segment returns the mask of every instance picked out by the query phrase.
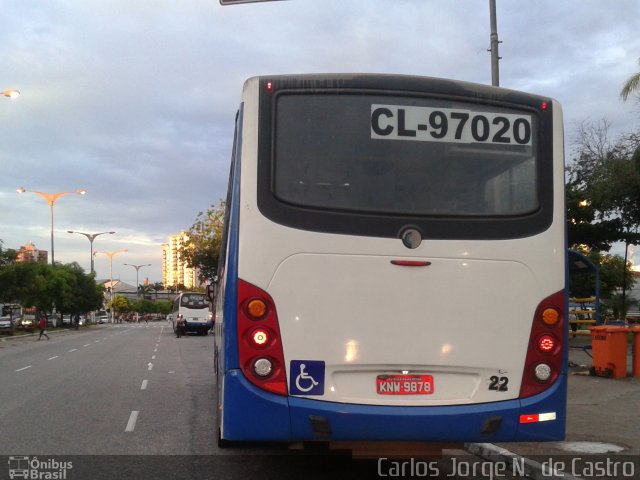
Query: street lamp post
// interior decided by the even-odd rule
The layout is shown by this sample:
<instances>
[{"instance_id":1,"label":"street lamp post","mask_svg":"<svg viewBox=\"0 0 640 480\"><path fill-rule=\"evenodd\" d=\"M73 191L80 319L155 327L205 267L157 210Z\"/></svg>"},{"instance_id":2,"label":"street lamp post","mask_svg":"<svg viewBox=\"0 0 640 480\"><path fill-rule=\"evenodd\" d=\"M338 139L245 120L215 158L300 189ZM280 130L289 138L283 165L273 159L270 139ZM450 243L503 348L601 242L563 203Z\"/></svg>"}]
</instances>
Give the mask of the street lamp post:
<instances>
[{"instance_id":1,"label":"street lamp post","mask_svg":"<svg viewBox=\"0 0 640 480\"><path fill-rule=\"evenodd\" d=\"M113 257L119 253L128 252L128 248L116 251L110 252L95 252L96 254L99 253L109 257L110 263L110 290L109 288L110 298L109 300L110 304L110 322L113 323L113 306L112 302L113 298L113 273L112 269L113 263Z\"/></svg>"},{"instance_id":2,"label":"street lamp post","mask_svg":"<svg viewBox=\"0 0 640 480\"><path fill-rule=\"evenodd\" d=\"M78 189L73 192L68 192L48 193L37 191L26 190L23 186L17 189L17 193L34 193L40 196L46 200L50 207L50 219L51 241L51 263L53 266L55 261L54 258L54 205L57 200L61 197L70 194L76 194L83 195L87 192L82 189Z\"/></svg>"},{"instance_id":3,"label":"street lamp post","mask_svg":"<svg viewBox=\"0 0 640 480\"><path fill-rule=\"evenodd\" d=\"M81 232L68 230L67 232L71 234L80 234L85 236L89 240L90 244L90 265L91 273L94 273L94 258L93 243L96 237L103 234L115 234L115 231L103 232L96 233L92 234Z\"/></svg>"},{"instance_id":4,"label":"street lamp post","mask_svg":"<svg viewBox=\"0 0 640 480\"><path fill-rule=\"evenodd\" d=\"M137 298L141 297L140 296L139 293L139 280L138 276L140 268L147 266L151 266L151 264L136 265L125 263L123 264L129 266L130 266L136 269L136 282Z\"/></svg>"}]
</instances>

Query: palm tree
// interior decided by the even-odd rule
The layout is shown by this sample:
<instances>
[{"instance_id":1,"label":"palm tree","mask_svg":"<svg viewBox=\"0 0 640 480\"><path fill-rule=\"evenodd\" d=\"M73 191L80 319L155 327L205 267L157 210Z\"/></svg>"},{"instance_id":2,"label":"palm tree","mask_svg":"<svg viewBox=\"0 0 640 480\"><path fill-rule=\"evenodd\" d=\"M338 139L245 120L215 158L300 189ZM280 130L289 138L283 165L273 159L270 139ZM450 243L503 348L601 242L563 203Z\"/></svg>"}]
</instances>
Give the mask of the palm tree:
<instances>
[{"instance_id":1,"label":"palm tree","mask_svg":"<svg viewBox=\"0 0 640 480\"><path fill-rule=\"evenodd\" d=\"M625 84L620 94L621 97L625 102L631 94L637 91L640 92L640 71L630 77ZM640 57L637 62L640 64Z\"/></svg>"},{"instance_id":2,"label":"palm tree","mask_svg":"<svg viewBox=\"0 0 640 480\"><path fill-rule=\"evenodd\" d=\"M152 289L154 290L155 294L155 298L157 301L158 296L158 292L163 290L164 288L164 286L162 282L155 282L157 283L152 284Z\"/></svg>"}]
</instances>

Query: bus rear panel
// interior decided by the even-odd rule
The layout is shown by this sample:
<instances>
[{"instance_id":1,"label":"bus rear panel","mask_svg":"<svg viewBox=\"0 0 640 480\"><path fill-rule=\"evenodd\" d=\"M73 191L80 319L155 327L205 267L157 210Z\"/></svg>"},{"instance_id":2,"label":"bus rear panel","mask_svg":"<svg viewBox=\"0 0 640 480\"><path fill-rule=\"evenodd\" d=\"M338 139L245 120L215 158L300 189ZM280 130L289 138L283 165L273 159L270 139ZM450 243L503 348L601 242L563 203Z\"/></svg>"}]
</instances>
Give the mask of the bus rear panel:
<instances>
[{"instance_id":1,"label":"bus rear panel","mask_svg":"<svg viewBox=\"0 0 640 480\"><path fill-rule=\"evenodd\" d=\"M534 441L563 439L566 413L566 363L564 195L561 106L552 99L496 88L442 79L385 75L300 75L251 78L246 82L238 116L229 185L216 308L216 361L219 386L218 403L221 439L238 441L389 440L418 441Z\"/></svg>"}]
</instances>

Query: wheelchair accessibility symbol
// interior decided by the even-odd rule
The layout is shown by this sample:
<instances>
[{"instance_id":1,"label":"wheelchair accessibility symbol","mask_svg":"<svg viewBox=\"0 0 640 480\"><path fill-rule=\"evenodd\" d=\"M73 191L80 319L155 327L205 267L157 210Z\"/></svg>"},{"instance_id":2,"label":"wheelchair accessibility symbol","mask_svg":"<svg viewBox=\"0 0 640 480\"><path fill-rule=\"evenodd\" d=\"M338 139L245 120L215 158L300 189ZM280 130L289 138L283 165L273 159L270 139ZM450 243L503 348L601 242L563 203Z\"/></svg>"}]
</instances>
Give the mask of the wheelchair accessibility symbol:
<instances>
[{"instance_id":1,"label":"wheelchair accessibility symbol","mask_svg":"<svg viewBox=\"0 0 640 480\"><path fill-rule=\"evenodd\" d=\"M292 360L290 364L290 393L304 395L324 395L325 361L299 360Z\"/></svg>"}]
</instances>

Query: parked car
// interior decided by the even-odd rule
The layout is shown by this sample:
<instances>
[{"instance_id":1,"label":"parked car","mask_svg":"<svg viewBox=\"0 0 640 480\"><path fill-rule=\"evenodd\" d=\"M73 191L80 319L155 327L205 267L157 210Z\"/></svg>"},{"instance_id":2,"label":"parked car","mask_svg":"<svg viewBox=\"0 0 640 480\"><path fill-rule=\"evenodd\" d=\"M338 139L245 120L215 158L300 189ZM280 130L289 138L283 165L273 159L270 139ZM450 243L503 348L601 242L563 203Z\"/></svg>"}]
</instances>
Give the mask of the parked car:
<instances>
[{"instance_id":1,"label":"parked car","mask_svg":"<svg viewBox=\"0 0 640 480\"><path fill-rule=\"evenodd\" d=\"M95 320L97 324L103 324L108 322L108 313L104 310L100 310L95 313Z\"/></svg>"},{"instance_id":2,"label":"parked car","mask_svg":"<svg viewBox=\"0 0 640 480\"><path fill-rule=\"evenodd\" d=\"M0 334L9 335L13 335L18 325L21 321L23 313L22 307L18 304L9 303L9 304L0 303Z\"/></svg>"},{"instance_id":3,"label":"parked car","mask_svg":"<svg viewBox=\"0 0 640 480\"><path fill-rule=\"evenodd\" d=\"M0 317L0 335L13 335L14 333L15 327L12 321L9 317Z\"/></svg>"},{"instance_id":4,"label":"parked car","mask_svg":"<svg viewBox=\"0 0 640 480\"><path fill-rule=\"evenodd\" d=\"M75 321L75 315L64 315L63 319L62 320L62 324L65 325L73 326ZM87 323L86 318L84 315L80 315L79 321L79 325L82 326L86 324Z\"/></svg>"},{"instance_id":5,"label":"parked car","mask_svg":"<svg viewBox=\"0 0 640 480\"><path fill-rule=\"evenodd\" d=\"M19 327L20 328L26 331L32 332L35 331L36 326L36 322L34 317L29 316L25 315L20 324Z\"/></svg>"}]
</instances>

